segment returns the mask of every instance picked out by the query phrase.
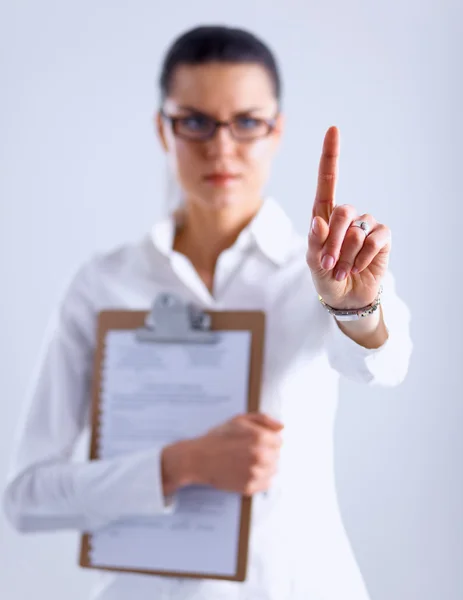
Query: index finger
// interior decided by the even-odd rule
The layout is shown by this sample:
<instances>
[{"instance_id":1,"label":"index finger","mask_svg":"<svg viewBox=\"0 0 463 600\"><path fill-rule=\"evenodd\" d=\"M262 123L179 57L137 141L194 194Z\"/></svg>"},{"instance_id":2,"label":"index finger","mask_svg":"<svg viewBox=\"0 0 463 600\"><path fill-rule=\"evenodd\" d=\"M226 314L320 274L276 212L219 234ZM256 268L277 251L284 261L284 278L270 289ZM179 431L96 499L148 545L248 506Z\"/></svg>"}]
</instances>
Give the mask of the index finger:
<instances>
[{"instance_id":1,"label":"index finger","mask_svg":"<svg viewBox=\"0 0 463 600\"><path fill-rule=\"evenodd\" d=\"M284 425L280 422L275 419L264 413L247 413L248 420L267 428L275 431L279 431L283 429Z\"/></svg>"},{"instance_id":2,"label":"index finger","mask_svg":"<svg viewBox=\"0 0 463 600\"><path fill-rule=\"evenodd\" d=\"M317 216L321 217L328 223L335 204L335 193L338 170L338 160L340 149L340 139L339 130L334 126L329 128L325 135L323 146L322 155L320 161L316 194L313 209L313 217Z\"/></svg>"}]
</instances>

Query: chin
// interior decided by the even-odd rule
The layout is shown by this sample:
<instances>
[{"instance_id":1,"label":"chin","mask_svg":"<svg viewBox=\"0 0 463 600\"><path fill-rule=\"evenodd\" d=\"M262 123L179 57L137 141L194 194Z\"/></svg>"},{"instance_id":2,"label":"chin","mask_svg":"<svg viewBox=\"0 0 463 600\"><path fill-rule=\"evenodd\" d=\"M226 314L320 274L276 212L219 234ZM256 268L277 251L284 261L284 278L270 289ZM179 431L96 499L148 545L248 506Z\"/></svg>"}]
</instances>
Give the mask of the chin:
<instances>
[{"instance_id":1,"label":"chin","mask_svg":"<svg viewBox=\"0 0 463 600\"><path fill-rule=\"evenodd\" d=\"M236 191L228 190L214 190L212 193L209 189L208 193L201 195L201 203L206 206L210 207L211 209L218 210L234 207L244 204L245 195Z\"/></svg>"}]
</instances>

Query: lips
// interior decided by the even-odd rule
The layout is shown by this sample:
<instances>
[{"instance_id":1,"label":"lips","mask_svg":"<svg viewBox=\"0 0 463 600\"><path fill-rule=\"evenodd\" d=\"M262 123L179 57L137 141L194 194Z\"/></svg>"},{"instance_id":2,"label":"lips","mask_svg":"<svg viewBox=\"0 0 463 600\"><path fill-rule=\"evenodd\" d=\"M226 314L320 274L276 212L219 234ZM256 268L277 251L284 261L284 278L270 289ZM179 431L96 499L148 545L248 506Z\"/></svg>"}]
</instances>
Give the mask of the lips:
<instances>
[{"instance_id":1,"label":"lips","mask_svg":"<svg viewBox=\"0 0 463 600\"><path fill-rule=\"evenodd\" d=\"M218 172L216 173L212 173L204 177L205 180L212 183L225 183L233 181L238 179L238 175L232 173L224 172Z\"/></svg>"}]
</instances>

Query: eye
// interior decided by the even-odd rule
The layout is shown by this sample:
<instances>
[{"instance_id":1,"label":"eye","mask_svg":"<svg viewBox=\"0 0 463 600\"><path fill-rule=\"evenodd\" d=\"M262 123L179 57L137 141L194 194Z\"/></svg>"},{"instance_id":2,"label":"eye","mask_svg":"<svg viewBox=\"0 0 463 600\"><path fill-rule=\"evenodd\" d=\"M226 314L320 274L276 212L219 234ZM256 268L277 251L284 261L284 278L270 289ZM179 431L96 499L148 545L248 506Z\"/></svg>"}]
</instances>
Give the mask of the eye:
<instances>
[{"instance_id":1,"label":"eye","mask_svg":"<svg viewBox=\"0 0 463 600\"><path fill-rule=\"evenodd\" d=\"M193 115L179 119L179 124L181 128L186 130L193 131L202 131L209 130L211 126L211 121L206 117L199 115Z\"/></svg>"},{"instance_id":2,"label":"eye","mask_svg":"<svg viewBox=\"0 0 463 600\"><path fill-rule=\"evenodd\" d=\"M258 128L262 125L262 120L250 117L243 116L236 118L235 123L238 128L242 130L246 130Z\"/></svg>"}]
</instances>

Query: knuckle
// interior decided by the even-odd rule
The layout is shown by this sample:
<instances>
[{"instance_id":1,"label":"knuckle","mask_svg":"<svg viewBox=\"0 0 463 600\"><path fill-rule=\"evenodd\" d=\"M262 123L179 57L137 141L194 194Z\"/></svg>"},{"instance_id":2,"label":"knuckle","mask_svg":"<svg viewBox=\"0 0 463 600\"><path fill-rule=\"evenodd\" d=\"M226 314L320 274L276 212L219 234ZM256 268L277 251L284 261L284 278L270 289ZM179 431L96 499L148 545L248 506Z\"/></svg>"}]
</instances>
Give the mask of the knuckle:
<instances>
[{"instance_id":1,"label":"knuckle","mask_svg":"<svg viewBox=\"0 0 463 600\"><path fill-rule=\"evenodd\" d=\"M323 149L322 155L322 159L327 159L334 160L338 158L339 154L339 150L334 147L328 147Z\"/></svg>"},{"instance_id":2,"label":"knuckle","mask_svg":"<svg viewBox=\"0 0 463 600\"><path fill-rule=\"evenodd\" d=\"M305 256L307 265L312 268L317 264L318 254L317 255L318 248L314 248L311 242Z\"/></svg>"},{"instance_id":3,"label":"knuckle","mask_svg":"<svg viewBox=\"0 0 463 600\"><path fill-rule=\"evenodd\" d=\"M319 180L322 182L328 183L333 182L336 178L336 174L333 172L326 171L322 171L319 175Z\"/></svg>"},{"instance_id":4,"label":"knuckle","mask_svg":"<svg viewBox=\"0 0 463 600\"><path fill-rule=\"evenodd\" d=\"M266 442L268 438L268 432L263 429L258 429L257 434L256 440L257 444L261 446L265 445Z\"/></svg>"},{"instance_id":5,"label":"knuckle","mask_svg":"<svg viewBox=\"0 0 463 600\"><path fill-rule=\"evenodd\" d=\"M377 223L375 218L371 214L367 213L364 213L356 218L360 219L358 220L366 221L371 225Z\"/></svg>"},{"instance_id":6,"label":"knuckle","mask_svg":"<svg viewBox=\"0 0 463 600\"><path fill-rule=\"evenodd\" d=\"M375 251L375 252L380 250L382 246L382 244L378 238L374 237L368 237L365 242L365 246L368 251Z\"/></svg>"},{"instance_id":7,"label":"knuckle","mask_svg":"<svg viewBox=\"0 0 463 600\"><path fill-rule=\"evenodd\" d=\"M244 495L247 496L251 496L252 494L252 484L248 482L247 482L243 485L242 490Z\"/></svg>"},{"instance_id":8,"label":"knuckle","mask_svg":"<svg viewBox=\"0 0 463 600\"><path fill-rule=\"evenodd\" d=\"M252 465L256 464L258 459L258 450L256 446L252 445L248 448L248 452L249 464Z\"/></svg>"},{"instance_id":9,"label":"knuckle","mask_svg":"<svg viewBox=\"0 0 463 600\"><path fill-rule=\"evenodd\" d=\"M337 269L340 270L345 270L349 271L353 264L353 260L350 261L345 258L343 259L338 261L337 265Z\"/></svg>"},{"instance_id":10,"label":"knuckle","mask_svg":"<svg viewBox=\"0 0 463 600\"><path fill-rule=\"evenodd\" d=\"M243 417L242 415L238 415L234 417L228 422L235 428L240 428L242 427L244 423Z\"/></svg>"},{"instance_id":11,"label":"knuckle","mask_svg":"<svg viewBox=\"0 0 463 600\"><path fill-rule=\"evenodd\" d=\"M336 256L339 252L340 243L335 239L329 239L326 243L323 251L333 256Z\"/></svg>"},{"instance_id":12,"label":"knuckle","mask_svg":"<svg viewBox=\"0 0 463 600\"><path fill-rule=\"evenodd\" d=\"M388 236L391 236L392 234L391 229L387 226L383 224L379 224L378 226L380 230L384 231Z\"/></svg>"},{"instance_id":13,"label":"knuckle","mask_svg":"<svg viewBox=\"0 0 463 600\"><path fill-rule=\"evenodd\" d=\"M260 466L257 464L255 464L250 467L249 473L249 477L251 482L255 482L259 477L261 470Z\"/></svg>"},{"instance_id":14,"label":"knuckle","mask_svg":"<svg viewBox=\"0 0 463 600\"><path fill-rule=\"evenodd\" d=\"M260 440L260 431L255 428L250 428L249 431L248 435L249 437L248 438L253 446L257 446L259 444Z\"/></svg>"},{"instance_id":15,"label":"knuckle","mask_svg":"<svg viewBox=\"0 0 463 600\"><path fill-rule=\"evenodd\" d=\"M340 256L343 243L343 240L337 235L330 235L324 246L323 253L327 253L335 257L335 258Z\"/></svg>"},{"instance_id":16,"label":"knuckle","mask_svg":"<svg viewBox=\"0 0 463 600\"><path fill-rule=\"evenodd\" d=\"M354 213L355 212L354 207L348 204L344 204L336 207L333 212L339 217L343 219L347 219L351 217Z\"/></svg>"},{"instance_id":17,"label":"knuckle","mask_svg":"<svg viewBox=\"0 0 463 600\"><path fill-rule=\"evenodd\" d=\"M246 489L255 489L259 479L259 472L256 467L251 467L244 475L242 481L242 486Z\"/></svg>"},{"instance_id":18,"label":"knuckle","mask_svg":"<svg viewBox=\"0 0 463 600\"><path fill-rule=\"evenodd\" d=\"M358 255L358 256L355 261L354 266L358 269L362 270L367 266L368 262L368 258L364 252L363 252Z\"/></svg>"},{"instance_id":19,"label":"knuckle","mask_svg":"<svg viewBox=\"0 0 463 600\"><path fill-rule=\"evenodd\" d=\"M243 487L242 490L242 491L245 496L249 496L253 495L254 491L254 487L252 483L248 482L246 482Z\"/></svg>"},{"instance_id":20,"label":"knuckle","mask_svg":"<svg viewBox=\"0 0 463 600\"><path fill-rule=\"evenodd\" d=\"M380 224L377 228L378 232L381 234L382 238L388 241L390 241L392 236L392 233L389 227L385 226L387 225Z\"/></svg>"},{"instance_id":21,"label":"knuckle","mask_svg":"<svg viewBox=\"0 0 463 600\"><path fill-rule=\"evenodd\" d=\"M238 414L232 419L241 424L246 424L248 420L248 416L249 415L240 413L241 414Z\"/></svg>"},{"instance_id":22,"label":"knuckle","mask_svg":"<svg viewBox=\"0 0 463 600\"><path fill-rule=\"evenodd\" d=\"M350 227L348 233L349 237L352 241L352 245L359 246L363 244L366 238L365 237L365 233L358 227Z\"/></svg>"},{"instance_id":23,"label":"knuckle","mask_svg":"<svg viewBox=\"0 0 463 600\"><path fill-rule=\"evenodd\" d=\"M251 463L253 466L262 464L262 463L264 459L264 453L262 449L262 448L254 446L251 450Z\"/></svg>"}]
</instances>

